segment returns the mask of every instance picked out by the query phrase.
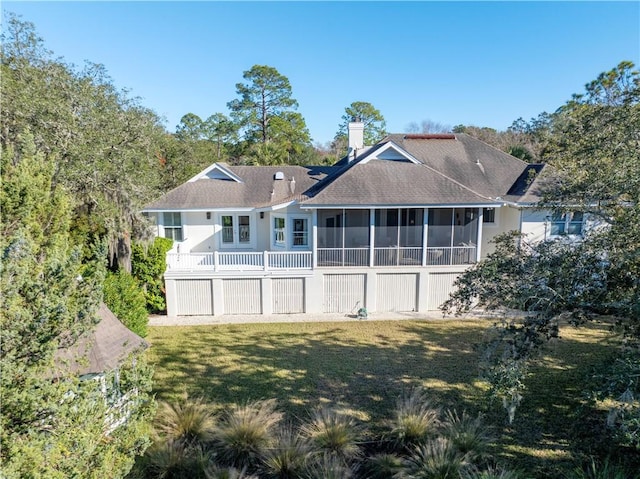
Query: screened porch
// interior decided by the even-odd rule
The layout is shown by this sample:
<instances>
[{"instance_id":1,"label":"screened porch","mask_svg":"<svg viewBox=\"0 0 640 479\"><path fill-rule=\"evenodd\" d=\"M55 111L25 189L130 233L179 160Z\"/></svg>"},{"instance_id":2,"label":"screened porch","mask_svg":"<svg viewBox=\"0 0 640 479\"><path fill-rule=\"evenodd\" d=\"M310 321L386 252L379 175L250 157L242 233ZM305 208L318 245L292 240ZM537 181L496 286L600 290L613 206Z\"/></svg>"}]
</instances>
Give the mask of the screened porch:
<instances>
[{"instance_id":1,"label":"screened porch","mask_svg":"<svg viewBox=\"0 0 640 479\"><path fill-rule=\"evenodd\" d=\"M471 264L477 261L480 229L480 208L393 208L391 209L334 209L318 210L317 227L317 266L324 267L359 266L363 267L388 266L438 266Z\"/></svg>"}]
</instances>

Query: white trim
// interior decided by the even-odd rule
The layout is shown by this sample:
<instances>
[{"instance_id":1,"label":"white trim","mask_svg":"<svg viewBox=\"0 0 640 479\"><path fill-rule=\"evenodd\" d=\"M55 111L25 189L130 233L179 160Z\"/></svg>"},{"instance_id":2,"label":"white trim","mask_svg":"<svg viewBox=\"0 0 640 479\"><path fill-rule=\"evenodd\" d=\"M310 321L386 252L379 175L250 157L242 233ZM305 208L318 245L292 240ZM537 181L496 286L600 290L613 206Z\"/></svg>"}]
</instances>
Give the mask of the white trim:
<instances>
[{"instance_id":1,"label":"white trim","mask_svg":"<svg viewBox=\"0 0 640 479\"><path fill-rule=\"evenodd\" d=\"M291 223L290 232L290 249L295 250L308 250L310 247L311 237L311 233L310 229L311 219L309 215L298 215L294 214L289 216L289 219ZM301 233L294 230L295 220L302 220L306 221L306 230L303 231L306 233L306 239L307 243L303 245L295 245L295 233Z\"/></svg>"},{"instance_id":2,"label":"white trim","mask_svg":"<svg viewBox=\"0 0 640 479\"><path fill-rule=\"evenodd\" d=\"M255 211L260 212L266 212L279 210L287 207L292 205L296 203L296 199L291 201L274 205L266 207L256 208Z\"/></svg>"},{"instance_id":3,"label":"white trim","mask_svg":"<svg viewBox=\"0 0 640 479\"><path fill-rule=\"evenodd\" d=\"M381 209L428 208L436 209L457 208L481 208L488 207L499 208L504 205L501 203L464 203L462 204L397 204L391 205L387 204L371 205L346 205L342 204L317 206L313 205L307 205L301 204L300 208L304 210L338 209Z\"/></svg>"},{"instance_id":4,"label":"white trim","mask_svg":"<svg viewBox=\"0 0 640 479\"><path fill-rule=\"evenodd\" d=\"M220 164L218 163L214 163L208 167L200 172L186 182L193 182L205 178L211 171L218 170L224 176L230 179L239 183L243 183L242 179L234 173Z\"/></svg>"},{"instance_id":5,"label":"white trim","mask_svg":"<svg viewBox=\"0 0 640 479\"><path fill-rule=\"evenodd\" d=\"M218 243L218 247L220 251L240 249L254 249L256 245L256 240L257 228L255 218L255 214L244 214L245 212L238 212L235 209L234 212L217 212L216 219L216 223L214 226L214 232L219 234ZM249 242L240 242L240 226L239 217L246 216L249 218ZM232 216L232 242L223 242L223 232L224 228L222 218L224 216Z\"/></svg>"},{"instance_id":6,"label":"white trim","mask_svg":"<svg viewBox=\"0 0 640 479\"><path fill-rule=\"evenodd\" d=\"M271 215L272 221L273 219L270 229L270 235L273 234L271 238L271 243L272 247L286 249L288 244L287 237L287 215L277 214L279 215ZM282 220L284 226L281 228L276 228L276 220ZM277 241L278 231L282 231L282 241Z\"/></svg>"},{"instance_id":7,"label":"white trim","mask_svg":"<svg viewBox=\"0 0 640 479\"><path fill-rule=\"evenodd\" d=\"M358 164L364 164L368 163L371 159L378 159L378 156L386 151L392 149L407 160L415 164L423 164L409 153L399 146L392 141L388 141L385 145L371 153L367 154L357 161ZM397 160L385 160L388 161L399 161Z\"/></svg>"},{"instance_id":8,"label":"white trim","mask_svg":"<svg viewBox=\"0 0 640 479\"><path fill-rule=\"evenodd\" d=\"M204 207L200 208L163 208L145 209L141 211L143 212L154 213L171 212L196 213L199 212L247 212L260 211L252 207L229 207L225 208L215 207Z\"/></svg>"}]
</instances>

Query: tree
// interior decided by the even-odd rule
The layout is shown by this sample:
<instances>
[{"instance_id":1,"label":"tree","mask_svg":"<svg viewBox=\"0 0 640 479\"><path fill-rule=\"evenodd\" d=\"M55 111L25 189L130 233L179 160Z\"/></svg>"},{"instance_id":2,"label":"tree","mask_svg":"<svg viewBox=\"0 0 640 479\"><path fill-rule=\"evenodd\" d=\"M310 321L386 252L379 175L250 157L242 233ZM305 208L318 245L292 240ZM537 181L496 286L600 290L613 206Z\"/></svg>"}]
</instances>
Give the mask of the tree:
<instances>
[{"instance_id":1,"label":"tree","mask_svg":"<svg viewBox=\"0 0 640 479\"><path fill-rule=\"evenodd\" d=\"M550 117L550 135L546 145L548 162L553 168L553 175L548 178L542 206L561 212L579 209L597 218L606 226L591 233L578 245L560 241L528 245L525 238L510 236L499 238L495 252L462 275L458 281L459 290L443 305L445 311L465 312L476 306L494 310L517 309L527 313L522 321L505 317L498 329L499 333L489 350L490 363L487 370L495 395L502 398L512 418L524 390L523 379L530 361L550 338L558 337L558 325L565 321L578 325L603 315L613 318L624 338L620 358L630 358L628 364L637 366L640 356L640 157L640 76L629 61L624 62L587 85L585 94L575 96ZM625 405L626 415L618 416L617 431L624 431L625 443L640 449L640 407L637 401ZM611 395L615 390L613 383L626 384L631 397L637 397L640 392L635 369L631 367L608 377L609 383L601 387Z\"/></svg>"},{"instance_id":2,"label":"tree","mask_svg":"<svg viewBox=\"0 0 640 479\"><path fill-rule=\"evenodd\" d=\"M227 151L232 144L237 142L237 127L227 116L221 113L215 113L207 118L203 125L204 133L204 137L209 141L215 143L216 147L216 156L219 161L225 152Z\"/></svg>"},{"instance_id":3,"label":"tree","mask_svg":"<svg viewBox=\"0 0 640 479\"><path fill-rule=\"evenodd\" d=\"M57 348L67 348L96 324L96 310L100 300L106 252L97 245L92 261L83 261L82 245L74 243L71 233L73 200L63 188L53 184L55 162L37 149L31 134L25 133L17 138L17 151L3 148L1 156L3 179L0 197L3 214L0 239L0 287L2 294L0 313L3 346L0 354L2 413L0 421L1 458L4 478L29 477L124 477L132 466L134 456L142 452L148 440L147 425L151 415L150 374L143 361L128 364L121 369L119 390L124 393L136 391L136 400L130 403L130 420L112 430L109 424L110 408L99 381L81 380L62 363L53 361Z\"/></svg>"},{"instance_id":4,"label":"tree","mask_svg":"<svg viewBox=\"0 0 640 479\"><path fill-rule=\"evenodd\" d=\"M346 109L334 138L335 149L344 145L345 150L347 145L348 123L357 119L363 122L364 126L364 141L365 145L372 145L380 141L387 135L386 128L386 122L379 110L374 107L371 103L358 101L351 103Z\"/></svg>"},{"instance_id":5,"label":"tree","mask_svg":"<svg viewBox=\"0 0 640 479\"><path fill-rule=\"evenodd\" d=\"M0 139L2 147L12 147L13 154L21 154L15 147L18 137L27 131L32 134L36 148L55 159L53 182L65 186L74 199L74 220L85 232L107 238L112 264L126 269L130 267L130 239L148 236L147 222L140 214L142 205L158 194L160 183L160 171L155 153L165 133L156 114L139 104L137 99L129 97L126 91L117 91L102 65L89 64L79 71L58 59L54 59L37 36L33 25L9 14L2 37L1 70L3 80L0 86L3 100L3 121Z\"/></svg>"},{"instance_id":6,"label":"tree","mask_svg":"<svg viewBox=\"0 0 640 479\"><path fill-rule=\"evenodd\" d=\"M200 117L192 113L188 113L183 115L179 123L176 127L176 137L181 140L195 142L204 138L205 132L205 127L204 123Z\"/></svg>"},{"instance_id":7,"label":"tree","mask_svg":"<svg viewBox=\"0 0 640 479\"><path fill-rule=\"evenodd\" d=\"M311 147L311 139L302 115L294 111L299 104L292 97L292 90L288 79L274 68L267 66L255 65L242 76L248 83L237 83L236 88L240 98L227 103L238 129L244 132L245 141L240 153L240 162L254 164L277 164L297 162L297 157Z\"/></svg>"},{"instance_id":8,"label":"tree","mask_svg":"<svg viewBox=\"0 0 640 479\"><path fill-rule=\"evenodd\" d=\"M232 101L227 104L232 117L244 132L246 140L250 143L258 142L267 143L272 139L270 124L273 117L279 116L283 113L297 108L298 104L296 100L292 98L292 89L288 78L281 74L273 67L261 65L255 65L249 70L244 72L243 77L248 83L236 83L236 90L240 98Z\"/></svg>"}]
</instances>

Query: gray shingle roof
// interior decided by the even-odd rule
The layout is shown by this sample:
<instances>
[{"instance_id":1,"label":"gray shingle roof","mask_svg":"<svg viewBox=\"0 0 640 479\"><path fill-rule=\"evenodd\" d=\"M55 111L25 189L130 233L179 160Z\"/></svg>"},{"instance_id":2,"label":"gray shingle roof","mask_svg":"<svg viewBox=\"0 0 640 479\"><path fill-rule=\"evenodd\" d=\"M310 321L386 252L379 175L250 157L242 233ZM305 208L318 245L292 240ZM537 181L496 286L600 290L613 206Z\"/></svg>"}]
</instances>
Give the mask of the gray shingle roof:
<instances>
[{"instance_id":1,"label":"gray shingle roof","mask_svg":"<svg viewBox=\"0 0 640 479\"><path fill-rule=\"evenodd\" d=\"M101 304L97 314L100 320L93 330L84 334L70 347L57 350L55 356L55 361L58 368L64 368L79 375L104 372L116 368L128 355L137 350L145 349L149 346L143 339L131 331L118 320L105 304Z\"/></svg>"},{"instance_id":2,"label":"gray shingle roof","mask_svg":"<svg viewBox=\"0 0 640 479\"><path fill-rule=\"evenodd\" d=\"M454 139L407 139L404 134L394 134L389 136L382 141L392 141L423 163L435 169L444 175L466 186L478 194L494 198L505 196L511 187L518 179L527 165L527 163L466 134L456 134Z\"/></svg>"},{"instance_id":3,"label":"gray shingle roof","mask_svg":"<svg viewBox=\"0 0 640 479\"><path fill-rule=\"evenodd\" d=\"M144 207L146 211L164 210L248 207L265 207L282 203L300 198L303 193L317 183L331 171L333 167L273 166L235 166L227 168L243 179L242 184L231 180L209 179L202 179L184 184L174 189L156 201ZM285 180L274 180L274 175L278 172L283 172ZM291 178L295 179L295 187L292 194L291 190Z\"/></svg>"},{"instance_id":4,"label":"gray shingle roof","mask_svg":"<svg viewBox=\"0 0 640 479\"><path fill-rule=\"evenodd\" d=\"M325 188L321 188L315 196L303 202L304 205L436 205L453 203L462 204L491 204L491 200L474 192L439 174L426 166L405 162L378 160L372 160L365 164L356 164L335 177Z\"/></svg>"},{"instance_id":5,"label":"gray shingle roof","mask_svg":"<svg viewBox=\"0 0 640 479\"><path fill-rule=\"evenodd\" d=\"M533 189L539 182L523 182L523 175L529 164L465 134L439 136L392 134L378 144L368 148L350 164L345 158L332 167L274 166L244 166L226 167L244 181L240 183L231 180L203 179L183 184L147 206L144 210L151 211L226 208L256 208L272 206L295 200L309 206L332 205L401 205L480 204L492 203L497 198L534 203L540 196ZM363 159L374 157L391 141L422 164L398 161L374 159L366 163ZM273 180L276 172L284 173L285 180ZM295 191L291 192L291 178L295 178Z\"/></svg>"}]
</instances>

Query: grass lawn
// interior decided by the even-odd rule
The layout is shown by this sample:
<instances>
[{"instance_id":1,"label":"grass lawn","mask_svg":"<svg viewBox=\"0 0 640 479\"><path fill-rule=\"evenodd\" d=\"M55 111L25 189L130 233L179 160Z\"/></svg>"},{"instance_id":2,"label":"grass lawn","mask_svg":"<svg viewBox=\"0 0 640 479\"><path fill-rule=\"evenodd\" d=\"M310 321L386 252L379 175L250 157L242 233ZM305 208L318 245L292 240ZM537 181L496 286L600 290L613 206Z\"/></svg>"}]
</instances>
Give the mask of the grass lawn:
<instances>
[{"instance_id":1,"label":"grass lawn","mask_svg":"<svg viewBox=\"0 0 640 479\"><path fill-rule=\"evenodd\" d=\"M474 350L491 321L481 320L402 321L359 321L339 323L299 323L165 327L150 327L148 339L152 346L149 351L150 362L155 365L155 389L158 400L179 400L185 393L193 397L200 396L221 409L231 403L255 399L277 398L280 409L293 418L305 418L309 410L326 403L353 414L375 430L389 414L401 392L419 384L428 389L436 402L446 408L485 412L489 423L494 424L497 438L495 453L511 464L529 471L537 477L552 477L574 460L574 417L580 406L578 390L582 381L593 365L612 351L607 326L593 325L587 328L563 328L561 341L554 342L533 369L527 384L528 390L513 425L507 425L500 405L487 403L485 397L486 385L478 379L479 353Z\"/></svg>"}]
</instances>

